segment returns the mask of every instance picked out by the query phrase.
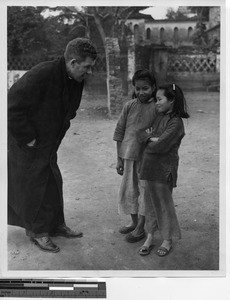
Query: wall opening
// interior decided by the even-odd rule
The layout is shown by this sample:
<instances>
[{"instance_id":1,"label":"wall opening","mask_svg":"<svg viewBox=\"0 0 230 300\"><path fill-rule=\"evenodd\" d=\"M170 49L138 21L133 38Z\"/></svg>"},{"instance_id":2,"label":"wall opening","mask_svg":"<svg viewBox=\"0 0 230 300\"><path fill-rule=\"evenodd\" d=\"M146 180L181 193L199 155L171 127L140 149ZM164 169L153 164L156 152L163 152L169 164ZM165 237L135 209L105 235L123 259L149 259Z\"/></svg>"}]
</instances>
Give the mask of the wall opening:
<instances>
[{"instance_id":1,"label":"wall opening","mask_svg":"<svg viewBox=\"0 0 230 300\"><path fill-rule=\"evenodd\" d=\"M177 44L179 40L179 31L177 27L175 27L174 30L173 37L175 44Z\"/></svg>"},{"instance_id":2,"label":"wall opening","mask_svg":"<svg viewBox=\"0 0 230 300\"><path fill-rule=\"evenodd\" d=\"M187 38L189 42L191 39L191 38L193 31L192 27L189 27L188 30L188 35Z\"/></svg>"},{"instance_id":3,"label":"wall opening","mask_svg":"<svg viewBox=\"0 0 230 300\"><path fill-rule=\"evenodd\" d=\"M165 30L166 29L162 28L160 30L160 43L163 44L164 44L164 38Z\"/></svg>"},{"instance_id":4,"label":"wall opening","mask_svg":"<svg viewBox=\"0 0 230 300\"><path fill-rule=\"evenodd\" d=\"M151 32L150 28L147 28L146 33L146 39L149 40L150 40L151 36Z\"/></svg>"},{"instance_id":5,"label":"wall opening","mask_svg":"<svg viewBox=\"0 0 230 300\"><path fill-rule=\"evenodd\" d=\"M139 25L135 24L137 25L134 25L134 38L135 42L138 42L139 36Z\"/></svg>"}]
</instances>

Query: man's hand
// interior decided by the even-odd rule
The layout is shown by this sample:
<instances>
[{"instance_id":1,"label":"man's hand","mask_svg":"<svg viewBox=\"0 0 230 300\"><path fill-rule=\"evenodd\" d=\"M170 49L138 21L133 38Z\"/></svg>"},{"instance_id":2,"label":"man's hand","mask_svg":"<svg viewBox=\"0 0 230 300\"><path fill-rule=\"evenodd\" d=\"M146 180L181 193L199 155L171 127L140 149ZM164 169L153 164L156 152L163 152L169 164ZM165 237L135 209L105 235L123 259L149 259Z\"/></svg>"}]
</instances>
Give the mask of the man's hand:
<instances>
[{"instance_id":1,"label":"man's hand","mask_svg":"<svg viewBox=\"0 0 230 300\"><path fill-rule=\"evenodd\" d=\"M122 158L118 157L117 162L116 168L117 172L119 175L123 175L124 169L124 160Z\"/></svg>"},{"instance_id":2,"label":"man's hand","mask_svg":"<svg viewBox=\"0 0 230 300\"><path fill-rule=\"evenodd\" d=\"M36 141L36 139L32 140L31 142L27 143L28 148L29 147L33 147Z\"/></svg>"}]
</instances>

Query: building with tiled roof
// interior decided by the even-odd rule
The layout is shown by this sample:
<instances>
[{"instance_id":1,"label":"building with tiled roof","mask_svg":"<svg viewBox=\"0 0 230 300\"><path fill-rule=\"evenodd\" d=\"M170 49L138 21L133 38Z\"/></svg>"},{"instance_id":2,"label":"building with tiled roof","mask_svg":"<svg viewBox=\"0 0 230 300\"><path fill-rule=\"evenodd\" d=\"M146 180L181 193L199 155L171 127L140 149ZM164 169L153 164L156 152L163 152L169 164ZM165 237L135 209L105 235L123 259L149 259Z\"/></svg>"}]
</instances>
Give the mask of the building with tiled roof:
<instances>
[{"instance_id":1,"label":"building with tiled roof","mask_svg":"<svg viewBox=\"0 0 230 300\"><path fill-rule=\"evenodd\" d=\"M192 37L195 31L198 20L196 16L182 20L155 19L150 15L146 15L139 12L135 12L134 14L130 16L126 22L126 24L133 33L135 38L135 43L142 45L151 44L162 45L170 47L177 48L183 46L192 46L193 44ZM214 31L212 28L220 23L220 7L210 7L209 12L209 20L202 21L205 25L207 29L207 34L211 35L211 34L215 32L214 40L218 34L218 30ZM218 29L218 26L214 28Z\"/></svg>"}]
</instances>

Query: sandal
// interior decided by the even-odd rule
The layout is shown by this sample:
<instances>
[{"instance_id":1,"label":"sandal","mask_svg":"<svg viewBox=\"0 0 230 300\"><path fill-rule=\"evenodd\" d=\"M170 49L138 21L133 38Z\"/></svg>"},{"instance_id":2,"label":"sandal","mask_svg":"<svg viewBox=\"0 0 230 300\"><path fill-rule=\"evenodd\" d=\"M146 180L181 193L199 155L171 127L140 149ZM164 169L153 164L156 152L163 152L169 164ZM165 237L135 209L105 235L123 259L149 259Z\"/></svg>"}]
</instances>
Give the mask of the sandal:
<instances>
[{"instance_id":1,"label":"sandal","mask_svg":"<svg viewBox=\"0 0 230 300\"><path fill-rule=\"evenodd\" d=\"M145 256L150 254L152 249L153 249L154 245L146 246L145 245L141 247L138 251L138 252L141 256Z\"/></svg>"},{"instance_id":2,"label":"sandal","mask_svg":"<svg viewBox=\"0 0 230 300\"><path fill-rule=\"evenodd\" d=\"M171 245L169 249L165 248L167 247L161 246L156 250L156 254L161 257L166 256L171 251L172 247Z\"/></svg>"}]
</instances>

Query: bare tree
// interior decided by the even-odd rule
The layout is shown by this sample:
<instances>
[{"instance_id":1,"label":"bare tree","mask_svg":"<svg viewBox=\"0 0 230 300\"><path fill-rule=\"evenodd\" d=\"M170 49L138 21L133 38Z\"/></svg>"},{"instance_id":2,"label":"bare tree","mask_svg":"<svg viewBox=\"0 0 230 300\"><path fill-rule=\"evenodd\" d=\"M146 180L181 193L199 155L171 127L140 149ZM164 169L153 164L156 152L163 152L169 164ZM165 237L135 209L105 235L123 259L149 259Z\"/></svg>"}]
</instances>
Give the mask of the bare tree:
<instances>
[{"instance_id":1,"label":"bare tree","mask_svg":"<svg viewBox=\"0 0 230 300\"><path fill-rule=\"evenodd\" d=\"M116 7L108 6L104 7L100 6L101 7L81 7L80 9L77 7L69 7L74 13L78 13L81 17L86 27L86 35L89 36L90 29L89 26L89 19L93 20L100 35L104 50L105 54L106 66L107 97L108 109L109 116L111 115L110 106L110 84L109 86L110 78L109 50L106 40L108 37L117 38L121 42L125 40L125 34L126 24L125 26L127 20L131 14L147 8L148 7L134 7L126 6Z\"/></svg>"}]
</instances>

